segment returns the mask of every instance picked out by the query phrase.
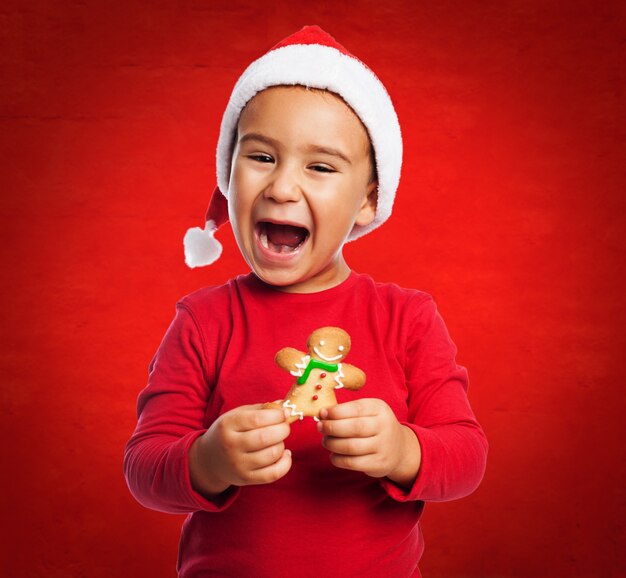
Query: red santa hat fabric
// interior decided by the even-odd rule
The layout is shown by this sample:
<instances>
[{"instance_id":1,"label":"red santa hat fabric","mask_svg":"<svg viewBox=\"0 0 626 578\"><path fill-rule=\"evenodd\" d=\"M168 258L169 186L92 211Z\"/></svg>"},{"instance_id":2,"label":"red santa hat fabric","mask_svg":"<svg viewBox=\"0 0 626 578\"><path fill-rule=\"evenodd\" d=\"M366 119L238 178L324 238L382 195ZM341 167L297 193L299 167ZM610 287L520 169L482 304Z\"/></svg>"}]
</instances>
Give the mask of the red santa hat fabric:
<instances>
[{"instance_id":1,"label":"red santa hat fabric","mask_svg":"<svg viewBox=\"0 0 626 578\"><path fill-rule=\"evenodd\" d=\"M365 226L355 226L347 240L353 240L366 234L386 221L391 214L396 191L399 183L402 161L402 137L396 113L390 98L382 83L368 67L349 52L330 35L317 26L308 26L281 41L267 53L250 64L235 85L223 117L217 148L217 184L206 217L205 229L191 228L185 237L185 260L190 267L209 265L221 255L221 246L214 236L215 230L227 220L226 200L228 196L231 160L239 117L247 102L263 89L279 85L298 85L330 91L339 95L353 110L367 129L374 151L378 180L378 195L376 215L372 223Z\"/></svg>"}]
</instances>

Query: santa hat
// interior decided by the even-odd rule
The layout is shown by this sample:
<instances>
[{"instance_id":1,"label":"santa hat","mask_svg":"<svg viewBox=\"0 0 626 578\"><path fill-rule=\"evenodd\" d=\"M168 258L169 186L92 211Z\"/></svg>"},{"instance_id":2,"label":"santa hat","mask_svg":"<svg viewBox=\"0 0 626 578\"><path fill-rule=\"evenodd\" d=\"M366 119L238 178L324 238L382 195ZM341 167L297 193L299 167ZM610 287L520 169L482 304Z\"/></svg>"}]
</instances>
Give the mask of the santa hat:
<instances>
[{"instance_id":1,"label":"santa hat","mask_svg":"<svg viewBox=\"0 0 626 578\"><path fill-rule=\"evenodd\" d=\"M399 181L402 161L402 139L397 116L390 98L382 83L368 67L350 53L331 36L317 26L307 26L278 44L267 53L249 65L235 85L222 120L217 149L217 187L214 191L206 216L206 224L203 230L197 227L189 230L185 237L185 260L189 267L209 265L220 257L222 247L214 237L216 229L228 220L227 201L232 156L239 117L246 104L260 91L276 85L297 85L330 91L340 96L353 110L367 129L374 151L378 181L378 189L376 215L372 223L364 226L355 225L347 240L359 238L379 226L389 218Z\"/></svg>"}]
</instances>

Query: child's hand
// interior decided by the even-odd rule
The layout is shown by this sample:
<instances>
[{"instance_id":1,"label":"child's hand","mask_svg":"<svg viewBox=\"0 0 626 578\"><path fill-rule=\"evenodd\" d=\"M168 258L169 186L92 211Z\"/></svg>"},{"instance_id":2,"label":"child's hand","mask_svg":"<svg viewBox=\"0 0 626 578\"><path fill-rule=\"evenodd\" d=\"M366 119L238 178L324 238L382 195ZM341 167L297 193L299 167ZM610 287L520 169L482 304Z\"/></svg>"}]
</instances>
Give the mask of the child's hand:
<instances>
[{"instance_id":1,"label":"child's hand","mask_svg":"<svg viewBox=\"0 0 626 578\"><path fill-rule=\"evenodd\" d=\"M220 416L202 436L198 438L190 448L189 457L189 466L192 485L199 492L209 496L214 496L222 492L232 485L240 486L271 483L283 477L291 467L291 452L285 449L284 441L290 433L290 427L286 420L287 413L282 410L264 409L261 404L238 407Z\"/></svg>"},{"instance_id":2,"label":"child's hand","mask_svg":"<svg viewBox=\"0 0 626 578\"><path fill-rule=\"evenodd\" d=\"M421 451L418 439L411 429L399 423L390 407L383 400L371 398L353 401L322 410L320 416L322 420L317 424L318 430L325 435L322 443L331 453L331 461L336 467L363 472L370 476L378 478L386 476L401 486L409 486L416 478L421 462Z\"/></svg>"}]
</instances>

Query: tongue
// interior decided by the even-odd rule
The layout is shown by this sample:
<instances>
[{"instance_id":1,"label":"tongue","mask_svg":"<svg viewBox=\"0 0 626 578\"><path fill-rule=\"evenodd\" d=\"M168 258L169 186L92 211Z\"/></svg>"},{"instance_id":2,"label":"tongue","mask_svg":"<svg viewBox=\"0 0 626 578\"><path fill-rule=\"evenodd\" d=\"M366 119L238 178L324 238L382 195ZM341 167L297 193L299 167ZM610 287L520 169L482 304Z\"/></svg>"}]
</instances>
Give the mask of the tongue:
<instances>
[{"instance_id":1,"label":"tongue","mask_svg":"<svg viewBox=\"0 0 626 578\"><path fill-rule=\"evenodd\" d=\"M267 237L270 242L274 245L283 245L291 248L295 248L303 241L307 234L306 229L296 226L267 223L266 227Z\"/></svg>"}]
</instances>

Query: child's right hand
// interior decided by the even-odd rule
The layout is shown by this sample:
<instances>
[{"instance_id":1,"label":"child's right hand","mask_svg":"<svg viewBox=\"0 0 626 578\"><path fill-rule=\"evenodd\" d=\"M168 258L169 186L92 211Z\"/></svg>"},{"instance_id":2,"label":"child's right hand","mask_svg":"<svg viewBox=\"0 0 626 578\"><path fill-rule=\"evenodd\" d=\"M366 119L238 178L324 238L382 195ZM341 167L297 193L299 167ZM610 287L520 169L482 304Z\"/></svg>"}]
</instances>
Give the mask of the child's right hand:
<instances>
[{"instance_id":1,"label":"child's right hand","mask_svg":"<svg viewBox=\"0 0 626 578\"><path fill-rule=\"evenodd\" d=\"M276 409L262 409L262 404L238 407L220 416L203 435L198 438L192 445L189 452L189 467L192 486L195 490L209 497L213 497L221 493L232 485L240 486L271 483L283 477L289 470L292 463L290 450L285 449L284 441L290 433L290 427L287 421L288 412Z\"/></svg>"}]
</instances>

